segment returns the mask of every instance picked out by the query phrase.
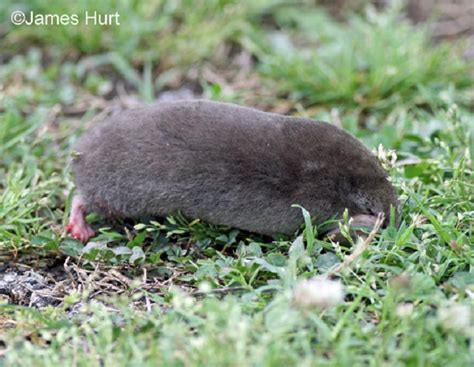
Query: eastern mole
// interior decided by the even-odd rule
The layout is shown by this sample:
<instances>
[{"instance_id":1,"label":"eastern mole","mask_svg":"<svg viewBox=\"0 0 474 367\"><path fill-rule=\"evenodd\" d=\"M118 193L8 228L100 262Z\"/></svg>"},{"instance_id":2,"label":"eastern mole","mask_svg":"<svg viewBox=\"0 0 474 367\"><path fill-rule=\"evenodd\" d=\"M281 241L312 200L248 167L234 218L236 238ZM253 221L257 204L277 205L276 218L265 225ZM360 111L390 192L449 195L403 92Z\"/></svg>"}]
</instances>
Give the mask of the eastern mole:
<instances>
[{"instance_id":1,"label":"eastern mole","mask_svg":"<svg viewBox=\"0 0 474 367\"><path fill-rule=\"evenodd\" d=\"M378 213L382 212L388 219L391 206L398 207L395 191L375 156L350 134L328 123L264 112L232 104L200 100L188 100L164 103L127 111L109 118L84 134L74 147L76 153L72 165L77 190L73 202L67 231L83 243L95 234L85 220L85 214L90 211L112 218L139 218L147 216L165 216L180 213L189 218L198 218L214 224L225 225L265 235L292 234L303 224L301 210L291 206L296 203L307 209L317 224L333 216L340 216L346 208L351 216L363 223L374 223Z\"/></svg>"}]
</instances>

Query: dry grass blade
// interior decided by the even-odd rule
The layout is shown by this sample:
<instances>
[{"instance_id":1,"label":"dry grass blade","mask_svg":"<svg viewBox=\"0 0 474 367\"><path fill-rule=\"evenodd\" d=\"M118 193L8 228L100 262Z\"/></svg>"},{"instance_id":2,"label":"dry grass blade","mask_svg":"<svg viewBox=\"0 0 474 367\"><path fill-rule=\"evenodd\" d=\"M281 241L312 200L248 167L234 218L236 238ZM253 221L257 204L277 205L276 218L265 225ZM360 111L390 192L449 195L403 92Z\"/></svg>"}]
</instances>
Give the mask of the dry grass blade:
<instances>
[{"instance_id":1,"label":"dry grass blade","mask_svg":"<svg viewBox=\"0 0 474 367\"><path fill-rule=\"evenodd\" d=\"M353 252L348 256L344 260L344 261L335 268L329 272L330 275L341 272L343 270L349 268L354 261L361 256L364 251L369 247L373 240L375 236L381 227L384 221L384 214L380 212L372 230L364 241L361 236L357 242L357 243Z\"/></svg>"}]
</instances>

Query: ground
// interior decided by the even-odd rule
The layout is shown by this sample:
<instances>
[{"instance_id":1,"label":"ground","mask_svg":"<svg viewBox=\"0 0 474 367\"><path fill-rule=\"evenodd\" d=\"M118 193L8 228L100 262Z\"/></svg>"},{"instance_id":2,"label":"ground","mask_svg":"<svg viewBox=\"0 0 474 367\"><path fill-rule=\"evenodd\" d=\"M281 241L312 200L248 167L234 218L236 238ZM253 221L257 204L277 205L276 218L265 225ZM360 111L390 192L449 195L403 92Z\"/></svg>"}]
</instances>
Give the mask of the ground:
<instances>
[{"instance_id":1,"label":"ground","mask_svg":"<svg viewBox=\"0 0 474 367\"><path fill-rule=\"evenodd\" d=\"M0 4L0 263L0 364L9 366L94 365L235 366L344 365L401 366L468 366L474 359L473 311L474 279L473 89L472 47L467 40L473 33L466 19L473 10L469 2L409 1L407 6L397 2L346 1L297 3L266 0L243 2L213 0L126 2L81 0L71 3L58 0L18 2L7 0ZM401 201L401 223L370 234L367 239L343 244L318 236L318 228L302 209L305 226L291 237L271 238L179 217L138 222L109 222L91 213L87 219L99 235L85 245L67 235L65 230L74 190L70 169L71 147L84 130L110 114L145 103L185 98L205 98L233 102L265 110L328 121L349 131L371 148L389 173ZM9 15L18 10L43 14L83 14L85 10L120 14L120 26L50 25L12 25ZM340 225L345 233L348 217Z\"/></svg>"}]
</instances>

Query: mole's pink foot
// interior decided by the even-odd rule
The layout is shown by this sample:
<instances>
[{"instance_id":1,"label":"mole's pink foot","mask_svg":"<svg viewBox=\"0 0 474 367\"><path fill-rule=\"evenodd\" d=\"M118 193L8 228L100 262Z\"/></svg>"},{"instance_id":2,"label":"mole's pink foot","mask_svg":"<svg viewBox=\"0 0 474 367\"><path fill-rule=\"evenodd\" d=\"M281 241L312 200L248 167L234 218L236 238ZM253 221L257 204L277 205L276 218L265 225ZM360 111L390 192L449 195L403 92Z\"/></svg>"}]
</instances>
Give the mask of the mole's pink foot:
<instances>
[{"instance_id":1,"label":"mole's pink foot","mask_svg":"<svg viewBox=\"0 0 474 367\"><path fill-rule=\"evenodd\" d=\"M69 223L66 227L66 231L74 237L84 243L88 241L89 238L94 237L95 233L92 229L87 223L85 219L85 208L83 202L79 196L75 196L73 199L72 204Z\"/></svg>"},{"instance_id":2,"label":"mole's pink foot","mask_svg":"<svg viewBox=\"0 0 474 367\"><path fill-rule=\"evenodd\" d=\"M95 233L90 226L85 223L76 222L71 220L71 221L66 227L66 231L71 234L71 236L79 240L84 243L88 241L89 238L94 237Z\"/></svg>"}]
</instances>

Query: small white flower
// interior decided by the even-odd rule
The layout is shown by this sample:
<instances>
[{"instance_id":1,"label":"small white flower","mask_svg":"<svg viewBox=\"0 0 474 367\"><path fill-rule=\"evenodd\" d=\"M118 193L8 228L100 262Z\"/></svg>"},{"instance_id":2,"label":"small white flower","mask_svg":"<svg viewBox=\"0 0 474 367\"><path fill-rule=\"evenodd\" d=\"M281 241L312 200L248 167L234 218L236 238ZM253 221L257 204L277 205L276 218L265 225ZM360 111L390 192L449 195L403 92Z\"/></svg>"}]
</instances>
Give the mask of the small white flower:
<instances>
[{"instance_id":1,"label":"small white flower","mask_svg":"<svg viewBox=\"0 0 474 367\"><path fill-rule=\"evenodd\" d=\"M191 308L194 304L194 300L191 296L187 294L177 286L173 286L172 288L172 292L173 296L172 301L173 307L177 309L187 309Z\"/></svg>"},{"instance_id":2,"label":"small white flower","mask_svg":"<svg viewBox=\"0 0 474 367\"><path fill-rule=\"evenodd\" d=\"M398 69L396 67L392 66L388 66L385 70L385 74L389 76L392 76L397 74L398 73Z\"/></svg>"},{"instance_id":3,"label":"small white flower","mask_svg":"<svg viewBox=\"0 0 474 367\"><path fill-rule=\"evenodd\" d=\"M375 153L378 159L382 166L385 170L389 170L395 167L398 158L395 150L388 150L381 144L380 143L378 147L375 151Z\"/></svg>"},{"instance_id":4,"label":"small white flower","mask_svg":"<svg viewBox=\"0 0 474 367\"><path fill-rule=\"evenodd\" d=\"M196 349L201 349L205 346L206 342L206 339L203 337L196 337L191 339L190 338L190 343L191 347L195 348Z\"/></svg>"},{"instance_id":5,"label":"small white flower","mask_svg":"<svg viewBox=\"0 0 474 367\"><path fill-rule=\"evenodd\" d=\"M309 280L304 280L298 283L294 289L293 298L295 305L301 308L327 308L332 307L342 302L344 298L344 291L341 282L327 279L325 278L314 278Z\"/></svg>"},{"instance_id":6,"label":"small white flower","mask_svg":"<svg viewBox=\"0 0 474 367\"><path fill-rule=\"evenodd\" d=\"M401 303L397 305L396 310L396 314L401 318L407 318L413 313L414 305L411 303Z\"/></svg>"},{"instance_id":7,"label":"small white flower","mask_svg":"<svg viewBox=\"0 0 474 367\"><path fill-rule=\"evenodd\" d=\"M413 224L414 228L419 228L425 223L427 219L428 218L421 214L415 214L415 215L413 218Z\"/></svg>"},{"instance_id":8,"label":"small white flower","mask_svg":"<svg viewBox=\"0 0 474 367\"><path fill-rule=\"evenodd\" d=\"M205 293L209 293L212 289L212 287L210 283L206 281L204 281L199 284L199 291Z\"/></svg>"},{"instance_id":9,"label":"small white flower","mask_svg":"<svg viewBox=\"0 0 474 367\"><path fill-rule=\"evenodd\" d=\"M471 310L468 305L458 304L452 304L441 308L438 311L438 319L445 330L450 331L455 331L459 332L464 335L469 336L472 332L474 326L471 321Z\"/></svg>"}]
</instances>

